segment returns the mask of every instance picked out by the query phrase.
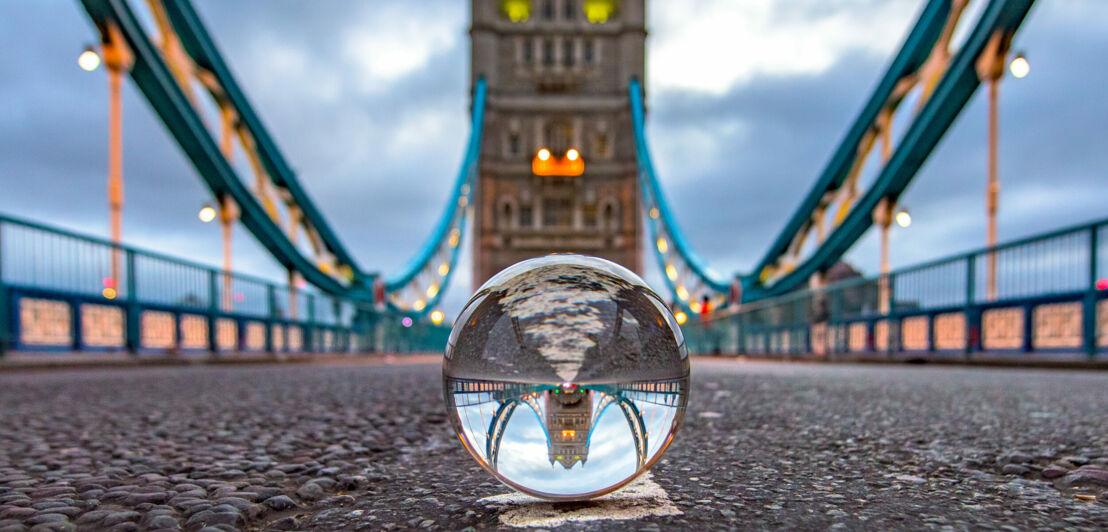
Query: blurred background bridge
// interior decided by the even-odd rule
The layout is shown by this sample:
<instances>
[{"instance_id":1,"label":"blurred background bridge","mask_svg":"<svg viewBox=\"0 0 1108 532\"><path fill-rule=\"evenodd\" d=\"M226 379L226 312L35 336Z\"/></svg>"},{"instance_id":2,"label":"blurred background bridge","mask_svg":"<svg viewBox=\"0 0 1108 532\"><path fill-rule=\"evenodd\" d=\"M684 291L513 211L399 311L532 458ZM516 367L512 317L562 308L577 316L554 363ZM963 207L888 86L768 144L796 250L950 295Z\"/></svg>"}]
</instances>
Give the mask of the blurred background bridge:
<instances>
[{"instance_id":1,"label":"blurred background bridge","mask_svg":"<svg viewBox=\"0 0 1108 532\"><path fill-rule=\"evenodd\" d=\"M1044 211L1041 235L999 242L998 96L1004 79L1028 76L1031 63L1012 46L1034 0L928 0L823 167L758 262L746 271L723 275L708 267L681 230L651 156L644 99L646 11L644 0L474 0L471 4L470 133L439 219L423 245L403 267L385 276L357 262L266 128L197 11L188 0L80 0L98 40L78 57L80 68L107 74L109 238L67 230L36 220L0 216L0 352L34 360L54 353L192 357L328 353L439 351L450 329L442 298L458 270L473 271L474 287L501 268L524 258L560 251L606 256L642 273L650 254L659 272L656 289L668 295L692 352L923 358L1034 357L1061 360L1102 360L1108 344L1108 268L1105 264L1106 219L1058 229ZM218 267L127 245L123 235L122 87L129 78L212 194L197 216L222 225L223 263ZM913 223L900 198L979 88L987 99L987 137L983 140L982 181L986 192L983 247L894 271L890 266L890 230ZM288 274L281 282L234 271L232 241L235 227L245 228ZM880 269L865 277L842 259L871 228L880 236ZM718 197L710 209L736 209L759 198ZM461 265L461 249L472 245L474 265Z\"/></svg>"}]
</instances>

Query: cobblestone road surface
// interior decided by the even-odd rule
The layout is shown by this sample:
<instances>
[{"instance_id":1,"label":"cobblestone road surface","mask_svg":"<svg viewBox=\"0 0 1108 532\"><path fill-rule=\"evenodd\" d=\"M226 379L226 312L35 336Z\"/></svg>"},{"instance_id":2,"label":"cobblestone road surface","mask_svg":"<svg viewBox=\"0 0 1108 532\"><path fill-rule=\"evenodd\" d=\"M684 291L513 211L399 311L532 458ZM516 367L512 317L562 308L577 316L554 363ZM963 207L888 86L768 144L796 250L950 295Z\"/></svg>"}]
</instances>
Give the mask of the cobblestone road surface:
<instances>
[{"instance_id":1,"label":"cobblestone road surface","mask_svg":"<svg viewBox=\"0 0 1108 532\"><path fill-rule=\"evenodd\" d=\"M508 491L479 469L457 442L443 412L437 364L383 366L364 364L115 369L0 374L0 530L272 529L486 529L500 527L503 508L476 500ZM692 394L685 426L653 475L683 515L628 521L592 521L567 524L566 529L778 528L911 529L1041 528L1091 529L1108 527L1108 372L754 363L695 360ZM558 509L579 509L595 503L571 503Z\"/></svg>"}]
</instances>

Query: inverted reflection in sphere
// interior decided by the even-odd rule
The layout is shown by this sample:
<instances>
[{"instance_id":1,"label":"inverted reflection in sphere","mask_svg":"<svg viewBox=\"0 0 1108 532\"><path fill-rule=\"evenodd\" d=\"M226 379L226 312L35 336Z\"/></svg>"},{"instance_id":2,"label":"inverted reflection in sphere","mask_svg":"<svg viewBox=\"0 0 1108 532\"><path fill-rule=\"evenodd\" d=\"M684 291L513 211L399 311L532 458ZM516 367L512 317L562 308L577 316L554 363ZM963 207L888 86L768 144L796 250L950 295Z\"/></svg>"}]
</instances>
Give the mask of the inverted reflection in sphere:
<instances>
[{"instance_id":1,"label":"inverted reflection in sphere","mask_svg":"<svg viewBox=\"0 0 1108 532\"><path fill-rule=\"evenodd\" d=\"M687 401L689 366L683 336L667 305L633 272L603 259L573 255L554 255L520 262L498 273L481 287L460 314L451 333L444 360L444 394L452 422L468 450L481 465L501 481L521 491L544 498L566 500L591 498L619 488L646 470L658 459L675 435Z\"/></svg>"}]
</instances>

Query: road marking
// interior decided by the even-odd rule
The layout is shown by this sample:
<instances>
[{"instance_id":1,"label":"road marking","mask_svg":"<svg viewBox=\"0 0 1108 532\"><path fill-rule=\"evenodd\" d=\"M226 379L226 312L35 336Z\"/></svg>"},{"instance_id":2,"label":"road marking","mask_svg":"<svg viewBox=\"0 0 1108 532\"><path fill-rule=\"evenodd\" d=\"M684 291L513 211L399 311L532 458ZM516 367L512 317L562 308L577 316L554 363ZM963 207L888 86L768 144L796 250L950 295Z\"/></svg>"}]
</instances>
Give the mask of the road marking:
<instances>
[{"instance_id":1,"label":"road marking","mask_svg":"<svg viewBox=\"0 0 1108 532\"><path fill-rule=\"evenodd\" d=\"M614 493L581 503L553 503L515 492L482 498L476 502L490 506L497 506L501 508L500 521L503 525L514 527L554 527L570 522L604 520L625 520L656 516L667 516L682 515L681 511L674 505L663 488L652 480L652 474L647 472L624 488Z\"/></svg>"}]
</instances>

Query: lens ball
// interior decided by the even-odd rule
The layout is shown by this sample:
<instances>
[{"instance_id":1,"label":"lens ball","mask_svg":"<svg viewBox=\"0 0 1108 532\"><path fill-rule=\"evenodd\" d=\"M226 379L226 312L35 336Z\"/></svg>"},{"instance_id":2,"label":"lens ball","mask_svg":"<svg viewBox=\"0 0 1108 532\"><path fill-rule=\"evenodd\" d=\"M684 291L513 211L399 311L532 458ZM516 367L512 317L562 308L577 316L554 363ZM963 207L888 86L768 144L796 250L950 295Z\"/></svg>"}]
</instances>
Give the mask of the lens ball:
<instances>
[{"instance_id":1,"label":"lens ball","mask_svg":"<svg viewBox=\"0 0 1108 532\"><path fill-rule=\"evenodd\" d=\"M682 332L667 305L634 273L605 259L573 255L553 255L517 263L492 277L474 294L455 322L445 354L443 368L444 395L451 421L470 454L497 479L526 494L553 500L582 500L617 490L647 470L659 458L674 437L684 413L689 385L689 364Z\"/></svg>"}]
</instances>

